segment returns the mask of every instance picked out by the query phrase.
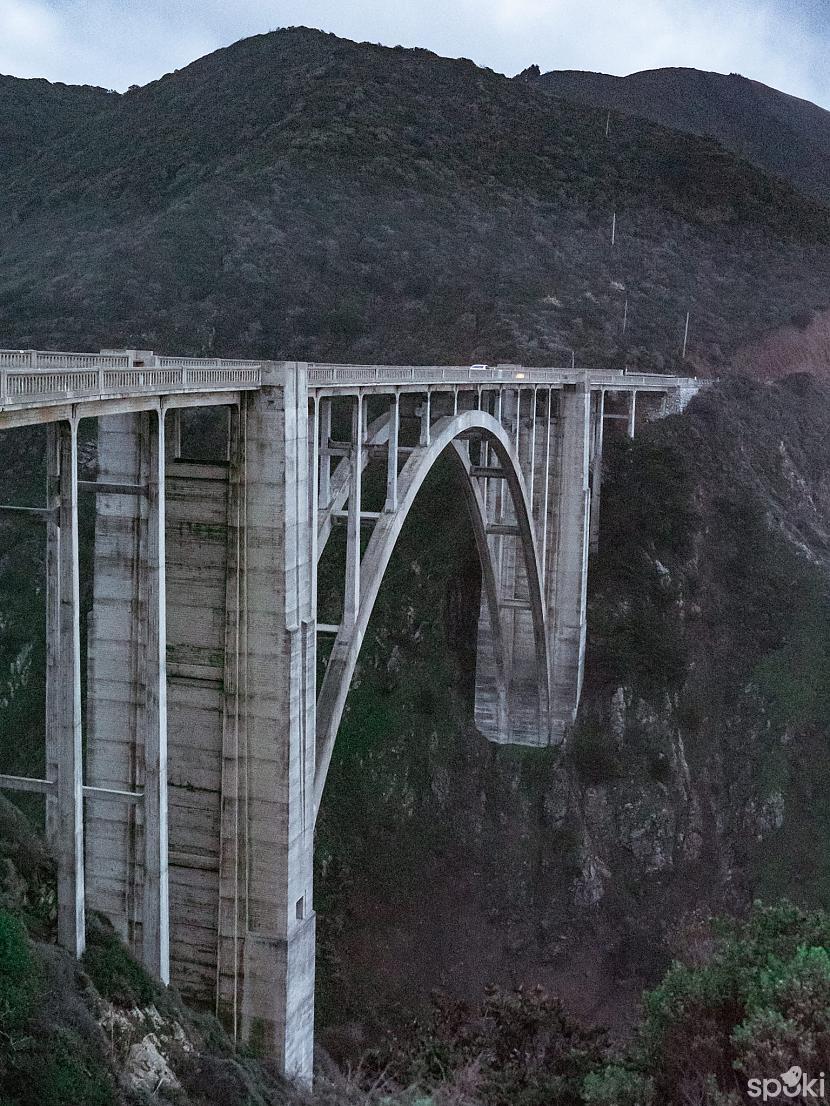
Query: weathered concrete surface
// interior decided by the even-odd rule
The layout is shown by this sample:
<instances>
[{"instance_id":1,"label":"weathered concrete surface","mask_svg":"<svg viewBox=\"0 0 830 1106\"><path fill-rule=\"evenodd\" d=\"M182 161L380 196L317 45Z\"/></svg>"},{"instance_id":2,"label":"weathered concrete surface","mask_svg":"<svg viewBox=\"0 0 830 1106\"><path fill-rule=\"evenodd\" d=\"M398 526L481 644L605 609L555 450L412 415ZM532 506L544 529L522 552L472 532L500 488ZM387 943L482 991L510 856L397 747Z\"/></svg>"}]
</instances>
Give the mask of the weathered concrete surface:
<instances>
[{"instance_id":1,"label":"weathered concrete surface","mask_svg":"<svg viewBox=\"0 0 830 1106\"><path fill-rule=\"evenodd\" d=\"M189 999L214 1005L230 1029L302 1079L310 1079L313 1041L314 923L312 896L315 635L311 607L311 547L308 522L305 377L297 366L273 367L273 384L247 399L233 415L229 462L207 464L170 459L166 466L167 773L171 978ZM90 721L88 774L95 786L145 794L143 804L95 798L90 802L88 849L91 904L106 913L143 961L152 967L165 930L159 923L159 788L152 808L147 798L161 730L152 644L160 639L152 579L159 579L159 546L151 522L159 495L99 496L94 604L90 635ZM116 418L101 426L99 480L141 484L163 469L144 415Z\"/></svg>"},{"instance_id":2,"label":"weathered concrete surface","mask_svg":"<svg viewBox=\"0 0 830 1106\"><path fill-rule=\"evenodd\" d=\"M88 628L87 786L117 795L87 794L87 858L89 903L106 914L138 957L162 980L169 980L169 916L167 882L167 683L164 665L166 612L164 537L164 429L157 411L102 420L99 426L99 485L132 486L132 492L97 494L93 607ZM129 802L124 796L141 793L144 802Z\"/></svg>"},{"instance_id":3,"label":"weathered concrete surface","mask_svg":"<svg viewBox=\"0 0 830 1106\"><path fill-rule=\"evenodd\" d=\"M88 687L86 780L91 786L133 792L143 783L143 745L139 733L146 668L146 582L140 581L142 558L147 556L147 500L143 495L103 496L96 506L95 564L93 606L88 623ZM143 812L118 801L93 799L87 803L87 833L88 899L91 907L105 913L136 955L142 953L143 905ZM148 477L143 415L101 420L98 431L98 461L100 478L143 487Z\"/></svg>"},{"instance_id":4,"label":"weathered concrete surface","mask_svg":"<svg viewBox=\"0 0 830 1106\"><path fill-rule=\"evenodd\" d=\"M556 434L554 499L551 508L553 514L552 539L545 583L551 640L553 727L561 733L574 721L581 692L587 629L586 616L590 515L589 452L591 433L591 410L589 390L585 384L564 388L560 394Z\"/></svg>"},{"instance_id":5,"label":"weathered concrete surface","mask_svg":"<svg viewBox=\"0 0 830 1106\"><path fill-rule=\"evenodd\" d=\"M263 390L249 398L242 411L240 514L243 585L240 594L240 680L225 706L223 825L220 1009L244 1038L275 1058L287 1073L309 1081L313 1060L314 918L312 899L315 669L316 646L311 597L312 546L308 515L307 397L305 367L289 364L264 368Z\"/></svg>"},{"instance_id":6,"label":"weathered concrete surface","mask_svg":"<svg viewBox=\"0 0 830 1106\"><path fill-rule=\"evenodd\" d=\"M57 859L58 901L58 941L80 957L85 949L85 915L82 730L77 464L78 454L77 422L76 418L49 428L47 448L47 505L50 510L47 526L47 646L46 753L47 780L54 781L54 789L46 798L46 833Z\"/></svg>"}]
</instances>

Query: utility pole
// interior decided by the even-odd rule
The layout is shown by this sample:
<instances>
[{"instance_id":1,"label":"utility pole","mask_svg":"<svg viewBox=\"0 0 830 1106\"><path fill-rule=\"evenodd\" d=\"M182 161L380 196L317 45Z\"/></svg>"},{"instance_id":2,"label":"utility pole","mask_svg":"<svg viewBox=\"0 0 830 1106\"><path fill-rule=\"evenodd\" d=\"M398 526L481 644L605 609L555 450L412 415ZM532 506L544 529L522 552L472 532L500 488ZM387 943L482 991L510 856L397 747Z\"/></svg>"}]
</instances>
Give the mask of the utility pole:
<instances>
[{"instance_id":1,"label":"utility pole","mask_svg":"<svg viewBox=\"0 0 830 1106\"><path fill-rule=\"evenodd\" d=\"M616 230L616 213L614 213L612 220L612 229L611 242L612 248L615 244Z\"/></svg>"},{"instance_id":2,"label":"utility pole","mask_svg":"<svg viewBox=\"0 0 830 1106\"><path fill-rule=\"evenodd\" d=\"M606 138L610 137L609 136L610 130L610 112L609 110L607 117L605 133Z\"/></svg>"},{"instance_id":3,"label":"utility pole","mask_svg":"<svg viewBox=\"0 0 830 1106\"><path fill-rule=\"evenodd\" d=\"M685 328L683 346L682 359L685 360L687 348L689 328L690 315L690 311L687 311L685 324Z\"/></svg>"},{"instance_id":4,"label":"utility pole","mask_svg":"<svg viewBox=\"0 0 830 1106\"><path fill-rule=\"evenodd\" d=\"M627 326L628 306L628 296L625 300L624 310L624 314L622 330L623 335L625 335Z\"/></svg>"}]
</instances>

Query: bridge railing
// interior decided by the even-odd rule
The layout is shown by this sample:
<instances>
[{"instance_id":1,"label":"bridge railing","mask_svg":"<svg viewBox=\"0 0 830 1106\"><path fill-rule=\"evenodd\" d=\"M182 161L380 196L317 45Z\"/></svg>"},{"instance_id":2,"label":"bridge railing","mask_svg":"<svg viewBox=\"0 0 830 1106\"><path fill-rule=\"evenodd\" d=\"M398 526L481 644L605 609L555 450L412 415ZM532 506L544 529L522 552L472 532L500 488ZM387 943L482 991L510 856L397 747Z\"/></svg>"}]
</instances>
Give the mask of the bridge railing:
<instances>
[{"instance_id":1,"label":"bridge railing","mask_svg":"<svg viewBox=\"0 0 830 1106\"><path fill-rule=\"evenodd\" d=\"M393 384L420 383L477 383L527 379L531 381L557 382L566 381L575 382L584 378L585 370L568 368L558 369L530 369L514 365L477 368L468 366L417 366L401 367L382 365L365 366L344 364L321 364L313 363L308 366L308 380L310 385L337 385L385 383Z\"/></svg>"},{"instance_id":2,"label":"bridge railing","mask_svg":"<svg viewBox=\"0 0 830 1106\"><path fill-rule=\"evenodd\" d=\"M479 367L461 366L415 366L401 367L382 365L321 364L313 363L308 365L308 381L310 387L348 387L357 385L390 384L491 383L524 382L528 384L576 384L587 379L592 387L654 389L674 388L680 386L681 378L658 374L624 372L620 370L589 370L571 367L555 368L535 368L518 365L504 365Z\"/></svg>"},{"instance_id":3,"label":"bridge railing","mask_svg":"<svg viewBox=\"0 0 830 1106\"><path fill-rule=\"evenodd\" d=\"M0 350L0 406L29 405L40 400L49 403L130 394L151 394L182 391L231 390L258 388L261 382L261 369L259 363L242 360L152 357L145 363L127 353L85 354L55 352Z\"/></svg>"}]
</instances>

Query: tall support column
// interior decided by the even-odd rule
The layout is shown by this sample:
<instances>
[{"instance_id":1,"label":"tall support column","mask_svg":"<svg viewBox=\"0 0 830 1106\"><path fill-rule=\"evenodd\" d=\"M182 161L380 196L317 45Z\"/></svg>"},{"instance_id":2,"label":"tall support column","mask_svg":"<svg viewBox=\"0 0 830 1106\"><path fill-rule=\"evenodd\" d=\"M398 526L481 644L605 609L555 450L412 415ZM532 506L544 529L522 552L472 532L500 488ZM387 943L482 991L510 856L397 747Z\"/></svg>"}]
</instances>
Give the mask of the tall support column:
<instances>
[{"instance_id":1,"label":"tall support column","mask_svg":"<svg viewBox=\"0 0 830 1106\"><path fill-rule=\"evenodd\" d=\"M241 395L240 407L232 409L230 427L225 582L224 664L222 730L222 763L220 791L219 906L215 999L216 1011L236 1041L240 1030L242 967L246 920L247 808L248 761L244 709L247 695L245 574L246 528L246 502L244 494L244 437L246 396Z\"/></svg>"},{"instance_id":2,"label":"tall support column","mask_svg":"<svg viewBox=\"0 0 830 1106\"><path fill-rule=\"evenodd\" d=\"M565 387L560 394L560 415L558 431L557 470L555 474L555 528L552 561L548 568L547 603L551 621L552 693L552 713L560 737L575 718L581 692L586 638L586 610L590 515L589 467L590 435L590 393L586 383Z\"/></svg>"},{"instance_id":3,"label":"tall support column","mask_svg":"<svg viewBox=\"0 0 830 1106\"><path fill-rule=\"evenodd\" d=\"M316 630L311 607L311 544L305 517L308 477L307 415L307 367L290 363L264 367L263 390L249 398L246 413L245 497L244 658L248 684L241 707L246 737L247 773L242 787L246 810L247 857L242 894L241 1036L257 1051L272 1056L284 1073L309 1083L312 1074L313 1042L315 918L312 905L315 702L314 687ZM355 441L363 439L358 414Z\"/></svg>"},{"instance_id":4,"label":"tall support column","mask_svg":"<svg viewBox=\"0 0 830 1106\"><path fill-rule=\"evenodd\" d=\"M46 456L47 479L46 486L47 525L45 587L46 593L46 675L45 698L45 757L46 779L57 780L62 703L60 628L60 424L52 423L46 426L47 441ZM47 842L56 856L60 833L57 795L53 790L45 798L45 829Z\"/></svg>"},{"instance_id":5,"label":"tall support column","mask_svg":"<svg viewBox=\"0 0 830 1106\"><path fill-rule=\"evenodd\" d=\"M427 391L422 402L420 409L420 421L419 446L424 447L430 445L431 427L431 392Z\"/></svg>"},{"instance_id":6,"label":"tall support column","mask_svg":"<svg viewBox=\"0 0 830 1106\"><path fill-rule=\"evenodd\" d=\"M537 459L536 454L536 447L538 412L538 390L535 386L532 391L531 424L530 461L530 472L528 492L532 510L535 504L535 481L536 463Z\"/></svg>"},{"instance_id":7,"label":"tall support column","mask_svg":"<svg viewBox=\"0 0 830 1106\"><path fill-rule=\"evenodd\" d=\"M316 397L309 402L311 408L308 424L308 471L309 475L308 498L308 523L311 539L311 563L314 568L311 574L311 609L316 620L317 609L317 574L316 567L318 559L318 512L320 497L320 472L322 459L319 450L321 417L321 400Z\"/></svg>"},{"instance_id":8,"label":"tall support column","mask_svg":"<svg viewBox=\"0 0 830 1106\"><path fill-rule=\"evenodd\" d=\"M549 388L547 392L545 407L544 452L544 469L543 492L541 504L541 536L540 540L542 571L547 575L548 553L548 538L550 507L551 468L551 441L553 433L553 390Z\"/></svg>"},{"instance_id":9,"label":"tall support column","mask_svg":"<svg viewBox=\"0 0 830 1106\"><path fill-rule=\"evenodd\" d=\"M146 582L147 607L146 698L142 720L144 756L144 843L145 847L142 942L144 966L165 984L170 980L168 852L166 612L165 473L165 410L161 409L148 415L147 438L148 468L148 500Z\"/></svg>"},{"instance_id":10,"label":"tall support column","mask_svg":"<svg viewBox=\"0 0 830 1106\"><path fill-rule=\"evenodd\" d=\"M635 437L636 403L636 390L632 389L630 393L627 429L628 437L632 439Z\"/></svg>"},{"instance_id":11,"label":"tall support column","mask_svg":"<svg viewBox=\"0 0 830 1106\"><path fill-rule=\"evenodd\" d=\"M387 463L387 490L384 511L393 513L398 509L398 459L400 412L400 403L398 393L390 399L389 416L389 429ZM457 403L457 392L454 399Z\"/></svg>"},{"instance_id":12,"label":"tall support column","mask_svg":"<svg viewBox=\"0 0 830 1106\"><path fill-rule=\"evenodd\" d=\"M100 489L96 496L95 563L93 605L88 625L87 783L101 790L87 797L87 895L90 906L106 914L124 941L150 972L166 984L170 978L169 833L167 620L167 473L176 466L176 421L171 415L171 438L166 439L163 409L158 405L154 411L100 418L98 425L98 468Z\"/></svg>"},{"instance_id":13,"label":"tall support column","mask_svg":"<svg viewBox=\"0 0 830 1106\"><path fill-rule=\"evenodd\" d=\"M143 742L147 733L142 716L148 688L146 660L146 559L148 551L148 498L142 494L149 481L147 414L106 417L98 421L97 453L99 480L133 486L136 494L102 494L96 496L93 606L88 622L87 782L96 787L135 793L141 789L143 766ZM96 797L87 799L87 894L90 907L105 914L135 956L142 959L145 951L142 933L145 918L143 891L146 854L143 837L143 803L129 805Z\"/></svg>"},{"instance_id":14,"label":"tall support column","mask_svg":"<svg viewBox=\"0 0 830 1106\"><path fill-rule=\"evenodd\" d=\"M360 601L361 528L362 458L364 431L364 399L359 393L355 398L352 416L351 445L352 449L351 460L350 485L348 501L346 567L343 621L348 626L353 626L357 619Z\"/></svg>"},{"instance_id":15,"label":"tall support column","mask_svg":"<svg viewBox=\"0 0 830 1106\"><path fill-rule=\"evenodd\" d=\"M328 452L332 429L332 397L324 396L318 399L319 413L319 437L320 461L319 484L319 509L325 509L331 501L331 458Z\"/></svg>"},{"instance_id":16,"label":"tall support column","mask_svg":"<svg viewBox=\"0 0 830 1106\"><path fill-rule=\"evenodd\" d=\"M58 943L80 958L85 948L83 773L81 698L77 448L77 420L73 417L70 422L51 425L48 430L48 506L53 509L49 515L47 565L47 705L46 734L48 778L56 780L56 791L47 804L47 832L57 860L58 902Z\"/></svg>"},{"instance_id":17,"label":"tall support column","mask_svg":"<svg viewBox=\"0 0 830 1106\"><path fill-rule=\"evenodd\" d=\"M590 549L592 553L597 551L599 542L599 530L604 433L604 390L600 389L596 395L594 408L593 455L591 465L591 498L590 521Z\"/></svg>"}]
</instances>

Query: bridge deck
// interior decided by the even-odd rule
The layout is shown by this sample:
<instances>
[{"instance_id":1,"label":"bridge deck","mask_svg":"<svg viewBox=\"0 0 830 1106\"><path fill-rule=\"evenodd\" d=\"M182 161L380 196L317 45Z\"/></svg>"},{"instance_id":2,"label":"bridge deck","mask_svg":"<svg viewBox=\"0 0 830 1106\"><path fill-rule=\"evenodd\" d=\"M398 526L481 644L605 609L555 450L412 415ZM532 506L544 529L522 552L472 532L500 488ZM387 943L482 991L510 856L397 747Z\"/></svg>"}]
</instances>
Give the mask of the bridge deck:
<instances>
[{"instance_id":1,"label":"bridge deck","mask_svg":"<svg viewBox=\"0 0 830 1106\"><path fill-rule=\"evenodd\" d=\"M265 371L270 377L295 363L162 356L134 351L105 351L99 354L26 350L0 350L0 428L64 418L66 406L81 404L89 415L139 408L142 400L152 402L161 397L182 397L179 406L191 402L226 402L221 393L260 389ZM505 385L560 387L585 381L592 390L664 392L688 386L689 380L673 376L578 368L531 368L518 365L484 366L409 366L322 364L307 364L309 389L318 393L395 390L407 391L425 388L470 388Z\"/></svg>"},{"instance_id":2,"label":"bridge deck","mask_svg":"<svg viewBox=\"0 0 830 1106\"><path fill-rule=\"evenodd\" d=\"M556 388L587 381L591 389L658 391L681 387L688 379L664 374L627 373L622 370L594 370L577 367L528 367L520 365L501 365L476 368L465 366L405 366L330 364L308 363L308 388L315 390L330 390L398 386L450 385L469 386L501 384L542 385Z\"/></svg>"},{"instance_id":3,"label":"bridge deck","mask_svg":"<svg viewBox=\"0 0 830 1106\"><path fill-rule=\"evenodd\" d=\"M69 404L114 404L120 400L189 394L197 394L258 389L261 385L261 363L237 360L182 358L155 356L140 358L129 352L107 352L99 354L35 351L0 350L0 427L35 421L49 421L63 416L59 409Z\"/></svg>"}]
</instances>

